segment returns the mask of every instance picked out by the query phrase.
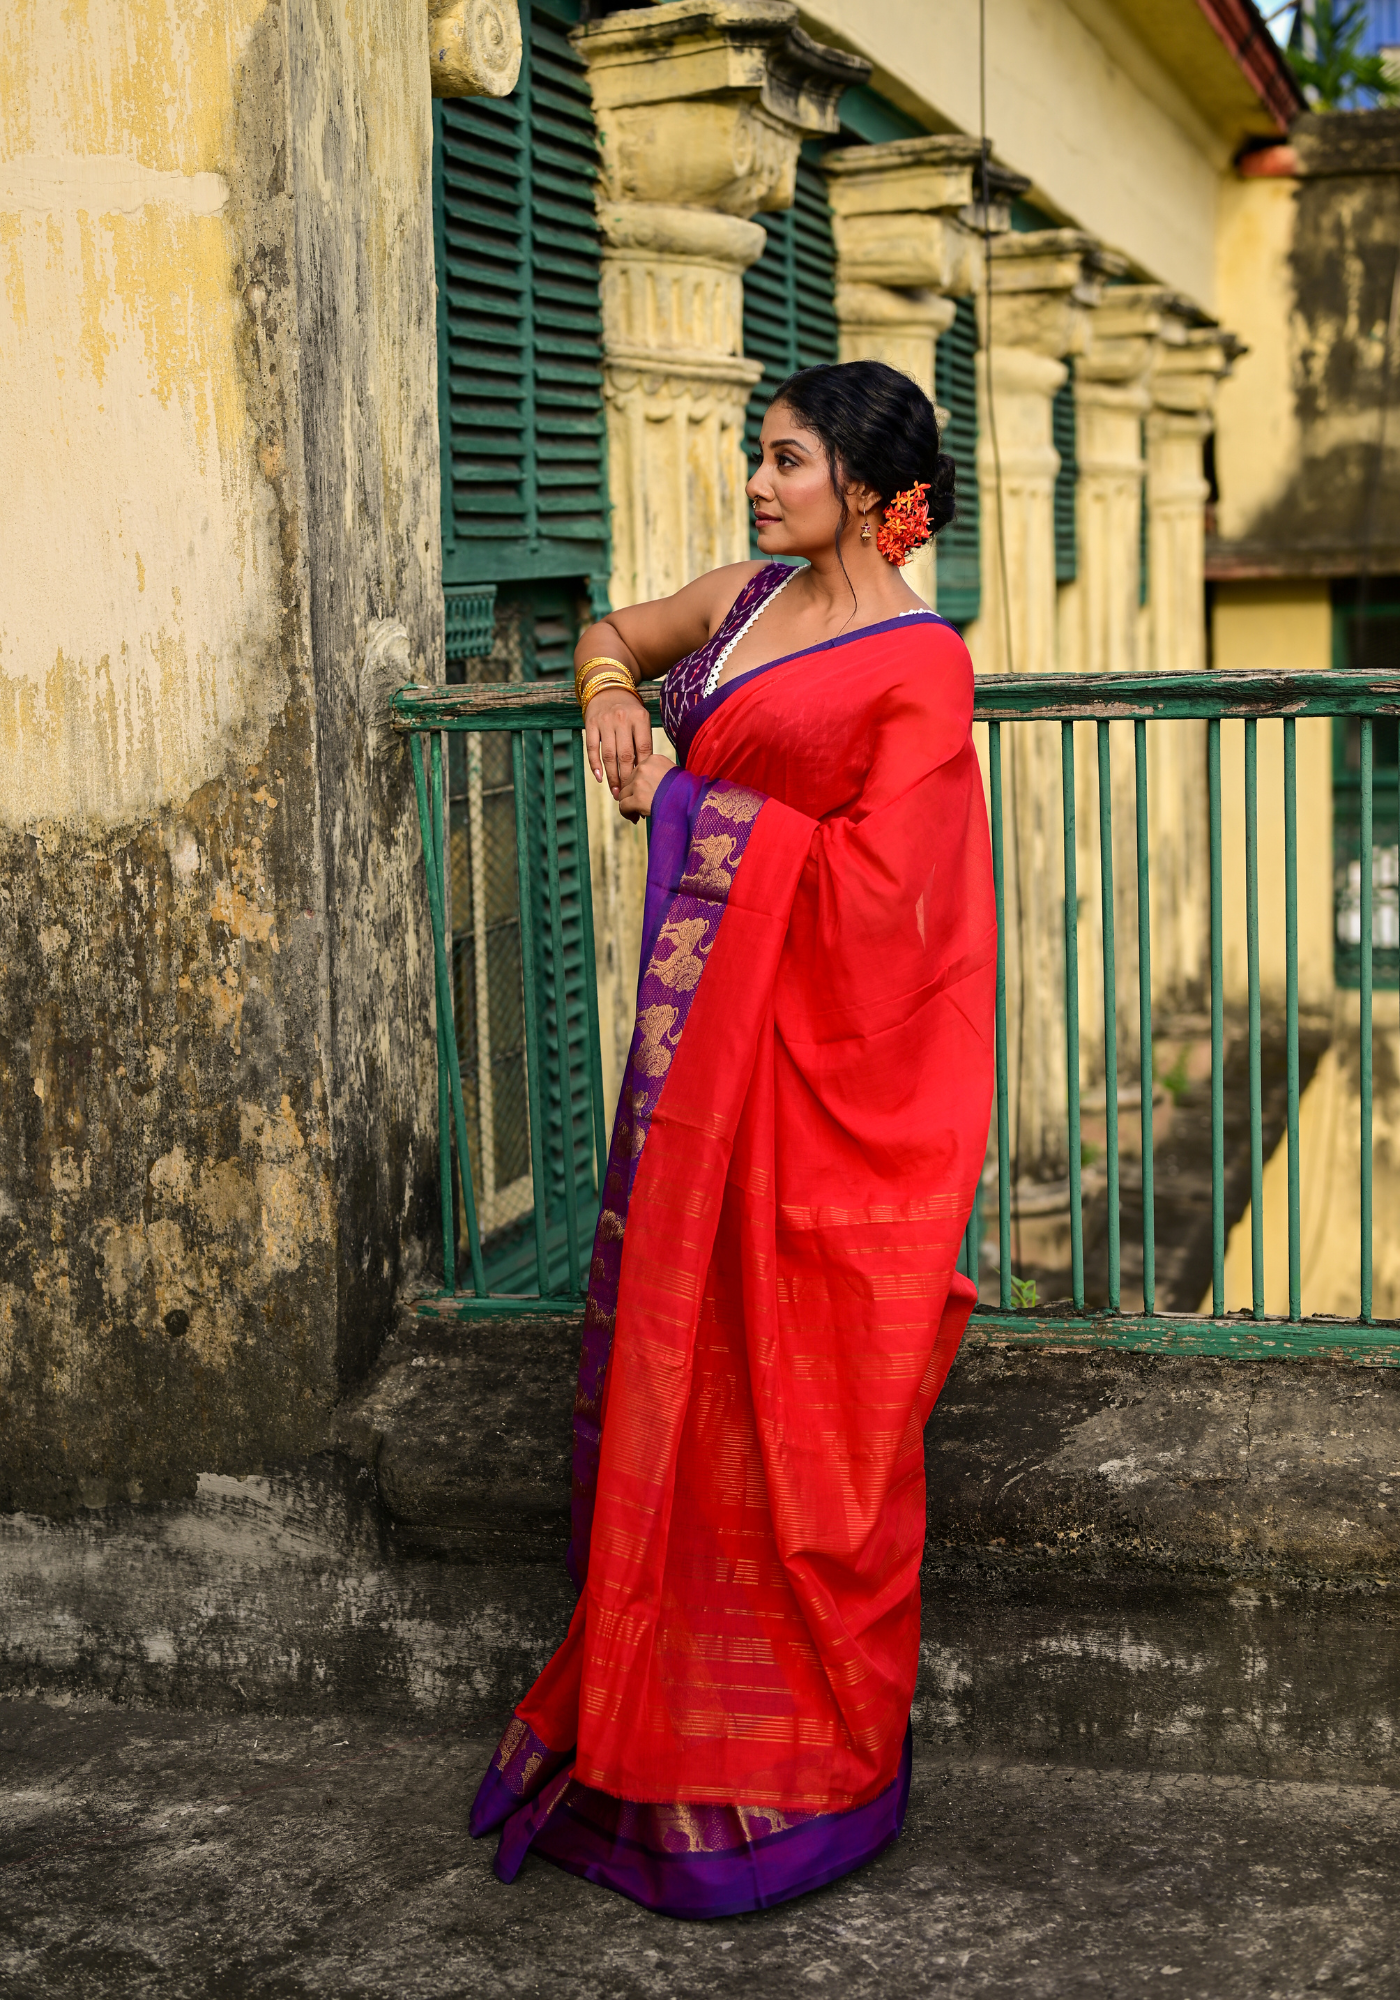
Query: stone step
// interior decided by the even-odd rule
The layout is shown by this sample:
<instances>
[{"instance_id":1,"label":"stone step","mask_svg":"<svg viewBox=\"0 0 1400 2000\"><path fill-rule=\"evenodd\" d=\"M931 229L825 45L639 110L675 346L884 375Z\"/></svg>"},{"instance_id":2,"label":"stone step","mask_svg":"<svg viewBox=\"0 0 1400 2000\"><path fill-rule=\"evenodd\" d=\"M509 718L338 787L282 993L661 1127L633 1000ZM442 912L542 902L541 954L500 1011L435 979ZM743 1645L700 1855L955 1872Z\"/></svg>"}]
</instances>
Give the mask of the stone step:
<instances>
[{"instance_id":1,"label":"stone step","mask_svg":"<svg viewBox=\"0 0 1400 2000\"><path fill-rule=\"evenodd\" d=\"M1227 1772L1254 1777L1400 1782L1393 1499L1398 1382L1388 1373L1333 1364L1204 1362L1167 1357L1014 1352L969 1341L928 1428L929 1533L924 1570L924 1633L915 1720L920 1741L946 1755L1040 1757L1105 1766ZM402 1322L369 1385L338 1412L333 1451L243 1479L208 1474L190 1502L96 1510L68 1521L0 1517L0 1686L231 1711L410 1710L490 1733L560 1640L574 1601L561 1561L567 1537L568 1413L579 1328L570 1320L427 1326Z\"/></svg>"}]
</instances>

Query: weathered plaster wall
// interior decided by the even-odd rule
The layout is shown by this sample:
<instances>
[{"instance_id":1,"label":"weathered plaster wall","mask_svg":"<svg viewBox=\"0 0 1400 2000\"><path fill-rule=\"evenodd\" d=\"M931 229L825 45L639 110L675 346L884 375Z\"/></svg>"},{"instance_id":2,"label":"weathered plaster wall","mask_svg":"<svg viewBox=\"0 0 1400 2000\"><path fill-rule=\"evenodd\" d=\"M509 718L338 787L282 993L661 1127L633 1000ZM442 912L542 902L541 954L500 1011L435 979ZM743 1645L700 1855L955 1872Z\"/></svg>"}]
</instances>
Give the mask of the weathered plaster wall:
<instances>
[{"instance_id":1,"label":"weathered plaster wall","mask_svg":"<svg viewBox=\"0 0 1400 2000\"><path fill-rule=\"evenodd\" d=\"M329 931L327 1015L330 1114L338 1201L337 1365L346 1381L372 1360L394 1296L400 1238L414 1236L426 1188L413 1166L420 1128L436 1135L436 1079L431 1015L431 944L422 877L421 846L406 749L396 746L378 763L368 755L358 677L370 620L396 617L408 630L416 680L441 680L444 672L431 181L432 136L425 11L397 0L291 0L290 114L310 596L321 843Z\"/></svg>"},{"instance_id":2,"label":"weathered plaster wall","mask_svg":"<svg viewBox=\"0 0 1400 2000\"><path fill-rule=\"evenodd\" d=\"M1066 0L1002 0L987 10L986 119L1000 159L1033 179L1035 195L1127 257L1146 275L1170 283L1210 310L1216 292L1212 253L1219 174L1233 150L1113 4L1066 4ZM815 35L862 53L874 63L874 84L915 112L972 133L979 131L978 9L974 6L898 0L874 9L864 0L806 0L802 16Z\"/></svg>"},{"instance_id":3,"label":"weathered plaster wall","mask_svg":"<svg viewBox=\"0 0 1400 2000\"><path fill-rule=\"evenodd\" d=\"M416 254L403 211L427 196L428 101L422 17L378 8L303 132L293 118L294 57L312 24L264 0L105 0L72 20L25 0L0 26L0 357L10 386L0 426L0 1500L56 1509L190 1488L201 1469L238 1470L316 1439L361 1330L380 1322L420 1190L415 1131L425 1094L422 955L402 775L369 778L348 700L354 632L316 609L338 591L361 619L398 599L432 645L418 524L435 471L401 411L417 389L433 409L431 313L421 278L390 350L377 349L327 416L338 334L317 344L315 302L344 292L347 240L374 272L352 303L391 319L396 266ZM306 183L313 144L323 203L339 181L341 257L316 254ZM360 554L368 515L383 518L382 541L413 537L384 582ZM367 1135L356 1152L340 1107L358 1091ZM348 478L326 441L375 470ZM364 1171L370 1133L382 1164Z\"/></svg>"},{"instance_id":4,"label":"weathered plaster wall","mask_svg":"<svg viewBox=\"0 0 1400 2000\"><path fill-rule=\"evenodd\" d=\"M1248 363L1222 392L1217 446L1220 492L1219 541L1210 554L1214 574L1342 576L1400 570L1400 425L1386 412L1400 384L1397 245L1400 241L1400 112L1372 112L1304 117L1291 133L1298 177L1236 183L1222 202L1220 312L1252 349Z\"/></svg>"}]
</instances>

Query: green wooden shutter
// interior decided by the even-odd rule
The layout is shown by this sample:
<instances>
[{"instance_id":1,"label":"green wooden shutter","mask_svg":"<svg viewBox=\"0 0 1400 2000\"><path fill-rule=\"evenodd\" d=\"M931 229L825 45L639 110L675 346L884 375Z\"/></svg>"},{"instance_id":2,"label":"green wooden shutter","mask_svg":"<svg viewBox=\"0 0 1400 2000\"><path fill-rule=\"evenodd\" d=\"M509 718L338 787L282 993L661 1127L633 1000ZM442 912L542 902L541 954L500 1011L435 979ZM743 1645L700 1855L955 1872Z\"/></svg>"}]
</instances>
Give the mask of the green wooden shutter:
<instances>
[{"instance_id":1,"label":"green wooden shutter","mask_svg":"<svg viewBox=\"0 0 1400 2000\"><path fill-rule=\"evenodd\" d=\"M609 556L595 126L585 73L558 20L538 6L529 16L520 82L510 98L435 101L434 212L438 259L439 407L443 476L442 520L450 679L529 680L568 676L580 622L606 608ZM527 913L539 973L537 1018L529 1023L531 1059L540 1062L550 1268L543 1289L567 1287L563 1192L571 1175L578 1194L585 1270L596 1202L594 1198L580 869L587 864L586 829L575 815L570 749L529 733L524 760L530 884ZM453 765L454 947L459 1047L468 1097L477 1097L478 1029L490 1030L495 1179L501 1187L528 1165L523 998L515 879L514 798L504 739L483 736L476 794L482 841L472 849L468 824L472 801L463 750ZM489 1234L483 1248L492 1289L530 1291L536 1282L533 1213L527 1206ZM555 794L563 954L556 964L548 895L545 786ZM474 1179L482 1186L479 1115L470 1136ZM561 1045L555 999L562 984L568 1032ZM573 1091L569 1130L564 1117L565 1074ZM484 937L486 962L478 977L477 937Z\"/></svg>"},{"instance_id":2,"label":"green wooden shutter","mask_svg":"<svg viewBox=\"0 0 1400 2000\"><path fill-rule=\"evenodd\" d=\"M607 578L608 544L598 234L593 192L598 172L596 132L583 65L559 27L535 11L518 87L511 97L434 100L434 185L439 277L439 414L442 439L444 575L445 586L566 577Z\"/></svg>"},{"instance_id":3,"label":"green wooden shutter","mask_svg":"<svg viewBox=\"0 0 1400 2000\"><path fill-rule=\"evenodd\" d=\"M1150 584L1150 528L1146 477L1145 472L1140 489L1139 532L1138 552L1139 556L1139 585L1138 600L1140 608L1148 603ZM1140 454L1145 466L1148 450L1145 420L1140 429Z\"/></svg>"},{"instance_id":4,"label":"green wooden shutter","mask_svg":"<svg viewBox=\"0 0 1400 2000\"><path fill-rule=\"evenodd\" d=\"M970 298L958 299L954 321L936 345L935 388L937 401L949 414L942 441L956 464L956 517L936 540L937 603L940 614L962 628L980 613L980 503L977 466L976 356L978 341L975 306Z\"/></svg>"},{"instance_id":5,"label":"green wooden shutter","mask_svg":"<svg viewBox=\"0 0 1400 2000\"><path fill-rule=\"evenodd\" d=\"M820 170L821 145L808 141L799 157L793 208L756 218L767 231L767 243L759 259L745 273L743 290L743 334L745 355L762 363L765 371L749 398L744 442L752 463L757 457L763 416L777 386L797 369L838 360L839 339L835 308L835 252L825 180Z\"/></svg>"},{"instance_id":6,"label":"green wooden shutter","mask_svg":"<svg viewBox=\"0 0 1400 2000\"><path fill-rule=\"evenodd\" d=\"M1074 363L1070 358L1066 381L1056 393L1052 404L1052 441L1061 459L1055 481L1053 499L1055 574L1057 584L1074 581L1077 575L1077 425L1074 395Z\"/></svg>"}]
</instances>

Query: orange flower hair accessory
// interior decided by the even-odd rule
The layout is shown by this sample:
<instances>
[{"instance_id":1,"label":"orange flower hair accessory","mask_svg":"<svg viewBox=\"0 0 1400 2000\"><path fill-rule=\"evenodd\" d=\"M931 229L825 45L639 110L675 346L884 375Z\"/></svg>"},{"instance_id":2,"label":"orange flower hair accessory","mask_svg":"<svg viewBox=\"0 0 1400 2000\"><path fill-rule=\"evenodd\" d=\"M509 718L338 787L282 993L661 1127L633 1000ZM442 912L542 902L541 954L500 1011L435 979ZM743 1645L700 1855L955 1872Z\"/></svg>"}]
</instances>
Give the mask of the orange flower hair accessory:
<instances>
[{"instance_id":1,"label":"orange flower hair accessory","mask_svg":"<svg viewBox=\"0 0 1400 2000\"><path fill-rule=\"evenodd\" d=\"M919 483L897 494L886 509L883 522L877 533L876 542L880 554L895 567L903 567L914 553L931 539L926 498L929 488L928 483Z\"/></svg>"}]
</instances>

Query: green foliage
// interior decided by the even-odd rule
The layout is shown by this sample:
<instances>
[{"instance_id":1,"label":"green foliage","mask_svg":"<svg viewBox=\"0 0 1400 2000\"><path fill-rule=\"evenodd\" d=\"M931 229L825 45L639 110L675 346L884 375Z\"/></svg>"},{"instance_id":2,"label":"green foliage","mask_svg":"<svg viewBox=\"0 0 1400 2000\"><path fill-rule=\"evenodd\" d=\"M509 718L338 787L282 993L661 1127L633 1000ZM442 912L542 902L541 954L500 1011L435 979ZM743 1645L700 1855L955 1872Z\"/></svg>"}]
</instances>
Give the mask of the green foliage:
<instances>
[{"instance_id":1,"label":"green foliage","mask_svg":"<svg viewBox=\"0 0 1400 2000\"><path fill-rule=\"evenodd\" d=\"M1081 1167L1090 1167L1099 1159L1101 1150L1099 1147L1090 1142L1081 1142Z\"/></svg>"},{"instance_id":2,"label":"green foliage","mask_svg":"<svg viewBox=\"0 0 1400 2000\"><path fill-rule=\"evenodd\" d=\"M1038 1287L1035 1278L1021 1279L1012 1274L1011 1287L1012 1304L1015 1309L1028 1309L1038 1306Z\"/></svg>"},{"instance_id":3,"label":"green foliage","mask_svg":"<svg viewBox=\"0 0 1400 2000\"><path fill-rule=\"evenodd\" d=\"M1160 1072L1158 1079L1171 1097L1174 1104L1178 1104L1189 1088L1188 1063L1188 1049L1183 1046L1179 1051L1171 1068ZM1159 1065L1154 1051L1154 1070L1159 1070Z\"/></svg>"},{"instance_id":4,"label":"green foliage","mask_svg":"<svg viewBox=\"0 0 1400 2000\"><path fill-rule=\"evenodd\" d=\"M1341 110L1359 93L1371 96L1379 106L1400 102L1400 85L1379 54L1363 54L1358 46L1366 26L1366 0L1301 0L1288 55L1290 64L1313 109L1325 112Z\"/></svg>"}]
</instances>

